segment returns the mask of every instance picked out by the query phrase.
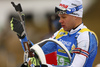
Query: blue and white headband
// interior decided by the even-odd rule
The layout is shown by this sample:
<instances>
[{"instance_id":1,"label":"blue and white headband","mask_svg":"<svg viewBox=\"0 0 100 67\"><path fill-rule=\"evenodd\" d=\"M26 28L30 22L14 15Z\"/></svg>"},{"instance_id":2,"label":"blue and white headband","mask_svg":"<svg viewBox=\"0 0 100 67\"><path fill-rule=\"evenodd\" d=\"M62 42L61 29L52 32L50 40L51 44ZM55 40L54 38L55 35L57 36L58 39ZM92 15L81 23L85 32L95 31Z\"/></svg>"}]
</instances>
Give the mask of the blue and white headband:
<instances>
[{"instance_id":1,"label":"blue and white headband","mask_svg":"<svg viewBox=\"0 0 100 67\"><path fill-rule=\"evenodd\" d=\"M60 4L60 5L55 7L55 12L58 14L68 14L73 16L80 17L82 18L83 14L83 11L82 0L62 0Z\"/></svg>"}]
</instances>

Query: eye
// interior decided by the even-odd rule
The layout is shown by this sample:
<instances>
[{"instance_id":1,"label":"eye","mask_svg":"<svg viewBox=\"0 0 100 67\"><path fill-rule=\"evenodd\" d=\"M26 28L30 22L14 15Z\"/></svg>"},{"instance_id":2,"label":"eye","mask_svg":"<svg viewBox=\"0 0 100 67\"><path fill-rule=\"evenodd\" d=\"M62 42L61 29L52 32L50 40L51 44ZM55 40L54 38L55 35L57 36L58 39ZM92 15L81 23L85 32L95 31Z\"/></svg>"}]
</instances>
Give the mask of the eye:
<instances>
[{"instance_id":1,"label":"eye","mask_svg":"<svg viewBox=\"0 0 100 67\"><path fill-rule=\"evenodd\" d=\"M66 18L66 16L62 16L62 18Z\"/></svg>"},{"instance_id":2,"label":"eye","mask_svg":"<svg viewBox=\"0 0 100 67\"><path fill-rule=\"evenodd\" d=\"M63 19L67 18L67 16L65 15L61 15L59 14L58 16Z\"/></svg>"}]
</instances>

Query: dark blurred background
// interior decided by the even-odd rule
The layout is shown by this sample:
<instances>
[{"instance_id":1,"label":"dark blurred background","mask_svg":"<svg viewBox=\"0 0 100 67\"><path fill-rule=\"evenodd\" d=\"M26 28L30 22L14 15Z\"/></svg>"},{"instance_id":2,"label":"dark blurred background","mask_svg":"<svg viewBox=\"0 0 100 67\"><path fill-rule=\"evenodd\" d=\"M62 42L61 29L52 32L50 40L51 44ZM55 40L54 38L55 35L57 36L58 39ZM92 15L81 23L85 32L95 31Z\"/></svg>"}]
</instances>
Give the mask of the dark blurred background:
<instances>
[{"instance_id":1,"label":"dark blurred background","mask_svg":"<svg viewBox=\"0 0 100 67\"><path fill-rule=\"evenodd\" d=\"M36 43L42 40L51 36L52 36L52 34L60 28L60 24L58 23L59 19L59 17L55 15L54 10L55 6L60 4L60 0L13 0L16 4L21 3L23 10L26 16L25 19L25 24L29 39L34 43ZM9 24L12 17L19 19L18 15L15 11L11 4L10 5L11 0L0 0L0 67L20 67L20 66L23 62L23 50L20 42L15 32L11 31L10 28L10 24ZM98 41L100 42L100 30L99 32L100 26L100 0L83 0L84 15L83 16L83 23L90 29L96 33L98 37ZM94 60L93 67L94 67L98 64L100 64L100 44L98 44L98 52L95 61Z\"/></svg>"}]
</instances>

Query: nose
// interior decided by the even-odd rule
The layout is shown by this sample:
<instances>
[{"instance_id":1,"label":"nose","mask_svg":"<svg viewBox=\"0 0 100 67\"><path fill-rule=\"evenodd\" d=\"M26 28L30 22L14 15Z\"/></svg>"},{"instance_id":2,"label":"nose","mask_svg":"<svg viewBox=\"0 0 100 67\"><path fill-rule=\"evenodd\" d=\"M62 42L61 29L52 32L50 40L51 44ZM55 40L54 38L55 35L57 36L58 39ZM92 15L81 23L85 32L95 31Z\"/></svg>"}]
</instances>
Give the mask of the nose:
<instances>
[{"instance_id":1,"label":"nose","mask_svg":"<svg viewBox=\"0 0 100 67\"><path fill-rule=\"evenodd\" d=\"M60 17L59 23L63 23L63 21Z\"/></svg>"}]
</instances>

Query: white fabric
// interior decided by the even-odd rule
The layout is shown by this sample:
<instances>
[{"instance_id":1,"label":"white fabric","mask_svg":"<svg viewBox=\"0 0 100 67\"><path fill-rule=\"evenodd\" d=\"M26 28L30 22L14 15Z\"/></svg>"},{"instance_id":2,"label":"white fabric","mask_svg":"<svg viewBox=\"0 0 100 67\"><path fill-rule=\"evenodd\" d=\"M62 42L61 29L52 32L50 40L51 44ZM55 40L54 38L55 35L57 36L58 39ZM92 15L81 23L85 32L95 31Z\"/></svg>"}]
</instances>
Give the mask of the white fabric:
<instances>
[{"instance_id":1,"label":"white fabric","mask_svg":"<svg viewBox=\"0 0 100 67\"><path fill-rule=\"evenodd\" d=\"M49 64L45 64L49 67L55 67Z\"/></svg>"},{"instance_id":2,"label":"white fabric","mask_svg":"<svg viewBox=\"0 0 100 67\"><path fill-rule=\"evenodd\" d=\"M87 30L86 32L80 33L80 34L77 39L78 44L78 48L80 48L84 50L88 51L89 47L89 35Z\"/></svg>"},{"instance_id":3,"label":"white fabric","mask_svg":"<svg viewBox=\"0 0 100 67\"><path fill-rule=\"evenodd\" d=\"M72 34L76 33L79 29L88 28L83 24L84 23L80 24L77 28L73 30L74 29L69 30L71 31L67 33Z\"/></svg>"},{"instance_id":4,"label":"white fabric","mask_svg":"<svg viewBox=\"0 0 100 67\"><path fill-rule=\"evenodd\" d=\"M88 31L84 32L80 33L82 32L77 32L80 34L77 39L78 47L79 48L80 48L84 50L88 51L89 47L89 36ZM80 29L87 28L83 23L82 24L78 26L75 30L71 29L72 30L68 33L70 34L74 34L76 32Z\"/></svg>"},{"instance_id":5,"label":"white fabric","mask_svg":"<svg viewBox=\"0 0 100 67\"><path fill-rule=\"evenodd\" d=\"M89 47L89 40L82 40L84 41L80 41L78 44L78 48L80 48L86 51L88 51ZM81 39L82 39L82 38L81 37Z\"/></svg>"},{"instance_id":6,"label":"white fabric","mask_svg":"<svg viewBox=\"0 0 100 67\"><path fill-rule=\"evenodd\" d=\"M86 57L82 55L78 54L76 54L72 64L71 63L71 67L83 67L84 64L86 60ZM79 62L80 62L80 63L79 64Z\"/></svg>"},{"instance_id":7,"label":"white fabric","mask_svg":"<svg viewBox=\"0 0 100 67\"><path fill-rule=\"evenodd\" d=\"M77 6L82 5L82 0L62 0L60 4L67 5L69 7L67 8L65 8L65 9L69 10L69 8L73 8ZM70 14L70 15L78 17L81 17L82 19L83 13L83 8L79 10L74 12L75 13L79 14L78 15ZM63 10L64 8L64 7L63 6L59 6L61 8L62 7Z\"/></svg>"}]
</instances>

